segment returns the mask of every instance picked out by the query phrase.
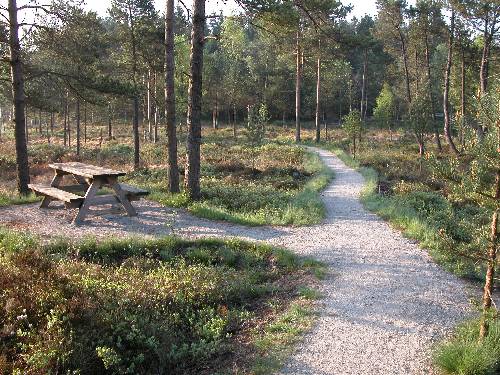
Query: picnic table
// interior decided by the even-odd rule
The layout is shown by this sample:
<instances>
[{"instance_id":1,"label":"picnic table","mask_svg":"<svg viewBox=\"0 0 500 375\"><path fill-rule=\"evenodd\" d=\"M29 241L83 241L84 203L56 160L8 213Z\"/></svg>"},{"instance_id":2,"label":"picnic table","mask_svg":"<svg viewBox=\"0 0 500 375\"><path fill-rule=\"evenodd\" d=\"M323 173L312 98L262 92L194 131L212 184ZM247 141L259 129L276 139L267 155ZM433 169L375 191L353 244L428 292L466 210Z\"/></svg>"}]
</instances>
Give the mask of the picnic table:
<instances>
[{"instance_id":1,"label":"picnic table","mask_svg":"<svg viewBox=\"0 0 500 375\"><path fill-rule=\"evenodd\" d=\"M40 206L42 208L47 208L52 201L63 201L66 208L78 208L79 210L73 222L77 224L81 223L87 215L91 206L97 206L120 203L130 217L138 215L131 202L149 194L149 192L129 185L118 182L118 178L127 174L124 172L78 162L68 162L66 163L57 163L49 164L49 167L53 169L55 174L50 184L30 184L29 187L38 195L44 197ZM77 184L67 185L61 185L65 175L71 175ZM97 195L102 188L109 188L113 194L101 195Z\"/></svg>"}]
</instances>

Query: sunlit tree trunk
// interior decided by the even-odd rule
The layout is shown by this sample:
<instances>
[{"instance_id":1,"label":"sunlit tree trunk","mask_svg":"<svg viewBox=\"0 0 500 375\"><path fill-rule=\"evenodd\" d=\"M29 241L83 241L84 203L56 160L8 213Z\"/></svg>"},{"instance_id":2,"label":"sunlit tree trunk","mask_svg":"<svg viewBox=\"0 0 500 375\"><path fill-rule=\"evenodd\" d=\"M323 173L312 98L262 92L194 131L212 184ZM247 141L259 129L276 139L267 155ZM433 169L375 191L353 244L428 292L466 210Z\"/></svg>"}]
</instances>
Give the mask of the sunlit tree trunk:
<instances>
[{"instance_id":1,"label":"sunlit tree trunk","mask_svg":"<svg viewBox=\"0 0 500 375\"><path fill-rule=\"evenodd\" d=\"M168 171L169 191L175 193L180 191L179 184L178 156L177 145L176 123L175 100L174 71L175 73L174 48L174 0L166 0L165 25L165 116L167 129L168 149Z\"/></svg>"},{"instance_id":2,"label":"sunlit tree trunk","mask_svg":"<svg viewBox=\"0 0 500 375\"><path fill-rule=\"evenodd\" d=\"M193 19L191 37L190 69L190 73L188 93L188 108L187 123L188 129L186 162L185 175L185 185L186 191L189 197L196 200L200 198L201 193L200 188L200 147L202 139L201 128L202 85L203 61L204 36L205 20L205 0L194 0L192 15Z\"/></svg>"},{"instance_id":3,"label":"sunlit tree trunk","mask_svg":"<svg viewBox=\"0 0 500 375\"><path fill-rule=\"evenodd\" d=\"M488 314L492 304L492 295L494 283L495 271L497 260L498 232L498 209L495 209L492 216L489 249L487 255L487 268L482 300L483 314L480 327L480 338L487 337L489 328L488 321ZM500 198L500 170L496 171L495 184L495 193L494 197L497 202Z\"/></svg>"},{"instance_id":4,"label":"sunlit tree trunk","mask_svg":"<svg viewBox=\"0 0 500 375\"><path fill-rule=\"evenodd\" d=\"M368 52L366 48L364 49L363 66L362 82L361 89L361 95L360 112L362 119L364 119L366 114L366 81L368 58Z\"/></svg>"},{"instance_id":5,"label":"sunlit tree trunk","mask_svg":"<svg viewBox=\"0 0 500 375\"><path fill-rule=\"evenodd\" d=\"M113 138L112 119L112 109L110 101L108 104L108 124L107 128L108 136L108 140L110 140Z\"/></svg>"},{"instance_id":6,"label":"sunlit tree trunk","mask_svg":"<svg viewBox=\"0 0 500 375\"><path fill-rule=\"evenodd\" d=\"M405 39L401 29L398 29L401 45L401 51L403 62L405 75L406 93L408 103L411 103L411 99L410 78L409 73L408 62L407 49Z\"/></svg>"},{"instance_id":7,"label":"sunlit tree trunk","mask_svg":"<svg viewBox=\"0 0 500 375\"><path fill-rule=\"evenodd\" d=\"M83 119L84 125L84 142L86 145L87 141L87 105L85 101L84 106L84 121Z\"/></svg>"},{"instance_id":8,"label":"sunlit tree trunk","mask_svg":"<svg viewBox=\"0 0 500 375\"><path fill-rule=\"evenodd\" d=\"M448 45L448 53L446 67L445 71L444 86L443 102L444 124L444 134L447 141L451 149L455 155L459 154L458 150L455 145L452 138L451 129L451 123L449 105L450 74L451 73L452 59L454 37L455 27L455 14L453 10L452 12L450 25L450 29Z\"/></svg>"},{"instance_id":9,"label":"sunlit tree trunk","mask_svg":"<svg viewBox=\"0 0 500 375\"><path fill-rule=\"evenodd\" d=\"M152 70L148 69L146 87L147 85L146 94L146 118L148 125L148 140L151 142L153 139L153 130L151 118L151 71Z\"/></svg>"},{"instance_id":10,"label":"sunlit tree trunk","mask_svg":"<svg viewBox=\"0 0 500 375\"><path fill-rule=\"evenodd\" d=\"M432 79L430 61L430 50L429 45L428 36L427 33L424 37L425 47L425 59L427 75L427 80L429 96L431 104L432 119L433 123L432 125L437 149L441 152L442 148L439 131L436 122L436 110L434 100L434 96L432 84Z\"/></svg>"},{"instance_id":11,"label":"sunlit tree trunk","mask_svg":"<svg viewBox=\"0 0 500 375\"><path fill-rule=\"evenodd\" d=\"M21 59L21 50L19 38L18 10L16 0L8 0L9 24L9 44L11 76L12 94L14 105L15 139L17 174L17 184L18 190L21 195L27 195L29 192L28 183L29 185L29 168L27 146L27 135L26 130L25 107L24 78L23 63Z\"/></svg>"},{"instance_id":12,"label":"sunlit tree trunk","mask_svg":"<svg viewBox=\"0 0 500 375\"><path fill-rule=\"evenodd\" d=\"M76 104L76 153L79 157L80 154L81 148L81 122L80 103L80 99L81 98L77 97Z\"/></svg>"},{"instance_id":13,"label":"sunlit tree trunk","mask_svg":"<svg viewBox=\"0 0 500 375\"><path fill-rule=\"evenodd\" d=\"M320 52L320 41L318 41L318 48L317 67L317 71L316 94L316 103L315 118L316 136L315 140L318 144L320 141L320 132L321 128L320 117L320 85L321 81L320 76L321 61Z\"/></svg>"},{"instance_id":14,"label":"sunlit tree trunk","mask_svg":"<svg viewBox=\"0 0 500 375\"><path fill-rule=\"evenodd\" d=\"M300 24L296 36L296 84L295 103L296 115L295 121L296 125L295 134L295 142L301 142L301 126L300 122L301 110L301 97L302 75L302 50L300 44Z\"/></svg>"}]
</instances>

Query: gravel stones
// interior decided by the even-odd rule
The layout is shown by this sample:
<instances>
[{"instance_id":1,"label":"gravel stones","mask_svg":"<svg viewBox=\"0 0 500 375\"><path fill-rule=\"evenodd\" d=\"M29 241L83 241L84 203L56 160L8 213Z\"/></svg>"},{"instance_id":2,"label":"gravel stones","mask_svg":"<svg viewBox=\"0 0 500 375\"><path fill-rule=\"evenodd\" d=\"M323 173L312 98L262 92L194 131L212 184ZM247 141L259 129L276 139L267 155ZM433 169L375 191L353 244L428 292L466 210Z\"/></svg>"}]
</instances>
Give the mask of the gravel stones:
<instances>
[{"instance_id":1,"label":"gravel stones","mask_svg":"<svg viewBox=\"0 0 500 375\"><path fill-rule=\"evenodd\" d=\"M309 332L282 369L282 374L313 374L317 375L336 374L432 374L429 357L433 343L444 336L460 321L470 316L469 294L478 292L465 282L446 272L433 263L428 254L376 216L363 208L358 199L364 180L360 174L342 163L336 156L324 150L314 149L335 173L335 178L322 194L328 216L322 224L308 227L260 227L254 228L196 218L181 210L173 210L149 201L135 202L139 216L132 218L118 214L116 210L100 216L89 216L81 227L70 224L74 212L56 208L40 209L35 205L10 206L0 209L0 225L38 233L46 240L59 236L74 238L88 236L121 238L127 236L149 237L170 234L191 238L210 237L237 237L286 247L300 254L312 256L326 263L331 271L322 286L323 300L320 315L314 328Z\"/></svg>"}]
</instances>

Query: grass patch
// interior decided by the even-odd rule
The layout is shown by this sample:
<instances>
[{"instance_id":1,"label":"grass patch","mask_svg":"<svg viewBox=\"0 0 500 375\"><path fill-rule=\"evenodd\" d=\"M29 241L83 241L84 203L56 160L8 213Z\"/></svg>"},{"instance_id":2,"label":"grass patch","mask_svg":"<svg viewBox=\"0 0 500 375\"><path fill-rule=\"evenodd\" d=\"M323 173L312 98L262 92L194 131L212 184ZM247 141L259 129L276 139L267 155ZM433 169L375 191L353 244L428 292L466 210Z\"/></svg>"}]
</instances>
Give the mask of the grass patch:
<instances>
[{"instance_id":1,"label":"grass patch","mask_svg":"<svg viewBox=\"0 0 500 375\"><path fill-rule=\"evenodd\" d=\"M203 149L204 159L201 183L202 199L197 202L192 202L183 194L170 194L167 190L167 176L165 170L146 169L131 175L131 183L138 184L152 191L150 198L164 205L175 207L185 207L194 215L214 220L223 220L245 225L308 225L321 222L325 215L324 207L319 195L320 191L325 188L333 176L332 171L324 165L316 154L309 152L298 146L269 143L262 146L253 151L241 144L207 143Z\"/></svg>"},{"instance_id":2,"label":"grass patch","mask_svg":"<svg viewBox=\"0 0 500 375\"><path fill-rule=\"evenodd\" d=\"M14 193L8 193L0 192L0 207L11 205L18 205L22 204L33 203L38 201L41 199L38 197L34 195L36 194L30 194L27 196L20 196Z\"/></svg>"},{"instance_id":3,"label":"grass patch","mask_svg":"<svg viewBox=\"0 0 500 375\"><path fill-rule=\"evenodd\" d=\"M256 339L255 343L260 355L256 358L252 367L252 373L259 375L269 374L274 373L282 367L286 358L292 353L293 346L300 338L305 331L311 328L316 316L312 307L306 303L297 302L292 304L276 318L273 322L269 324L260 332L255 332Z\"/></svg>"},{"instance_id":4,"label":"grass patch","mask_svg":"<svg viewBox=\"0 0 500 375\"><path fill-rule=\"evenodd\" d=\"M0 229L0 338L0 373L164 373L179 374L218 373L230 368L243 372L250 371L256 359L275 349L262 344L263 337L256 328L263 329L263 334L280 337L279 352L284 352L313 320L311 296L316 296L313 288L316 270L325 267L320 263L299 257L286 250L235 240L226 241L210 239L192 241L171 237L149 240L140 239L97 241L91 238L77 242L61 240L41 246L35 238Z\"/></svg>"},{"instance_id":5,"label":"grass patch","mask_svg":"<svg viewBox=\"0 0 500 375\"><path fill-rule=\"evenodd\" d=\"M458 327L454 336L449 340L439 345L434 352L434 364L446 374L473 375L494 375L500 373L500 320L491 319L489 335L483 340L479 341L479 332L480 320L476 319L465 323Z\"/></svg>"}]
</instances>

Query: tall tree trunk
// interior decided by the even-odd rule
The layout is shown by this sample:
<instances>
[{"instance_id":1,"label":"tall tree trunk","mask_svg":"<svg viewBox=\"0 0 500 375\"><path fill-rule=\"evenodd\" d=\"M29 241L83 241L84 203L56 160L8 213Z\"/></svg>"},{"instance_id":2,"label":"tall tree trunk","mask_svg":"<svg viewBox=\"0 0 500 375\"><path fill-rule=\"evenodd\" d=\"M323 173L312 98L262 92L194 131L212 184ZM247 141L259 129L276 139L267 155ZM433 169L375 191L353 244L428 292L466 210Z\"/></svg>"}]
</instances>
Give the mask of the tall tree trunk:
<instances>
[{"instance_id":1,"label":"tall tree trunk","mask_svg":"<svg viewBox=\"0 0 500 375\"><path fill-rule=\"evenodd\" d=\"M51 115L50 124L50 129L51 135L53 135L54 129L55 115L52 111Z\"/></svg>"},{"instance_id":2,"label":"tall tree trunk","mask_svg":"<svg viewBox=\"0 0 500 375\"><path fill-rule=\"evenodd\" d=\"M321 79L320 72L321 63L320 46L320 40L318 40L318 48L317 67L317 71L316 94L316 103L315 116L316 136L315 140L317 144L318 143L320 142L320 132L321 128L320 117L320 81L321 83L320 77Z\"/></svg>"},{"instance_id":3,"label":"tall tree trunk","mask_svg":"<svg viewBox=\"0 0 500 375\"><path fill-rule=\"evenodd\" d=\"M79 157L81 149L81 131L80 127L81 123L80 102L80 98L78 97L77 97L76 106L76 153Z\"/></svg>"},{"instance_id":4,"label":"tall tree trunk","mask_svg":"<svg viewBox=\"0 0 500 375\"><path fill-rule=\"evenodd\" d=\"M489 26L490 20L488 14L484 19L483 42L483 46L481 59L480 64L480 90L481 94L485 94L487 91L488 79L488 75L489 59L491 47L491 40L489 30ZM496 26L494 25L491 27L493 28Z\"/></svg>"},{"instance_id":5,"label":"tall tree trunk","mask_svg":"<svg viewBox=\"0 0 500 375\"><path fill-rule=\"evenodd\" d=\"M139 118L139 99L137 94L135 94L133 100L133 129L134 151L134 169L139 169L140 165L140 149Z\"/></svg>"},{"instance_id":6,"label":"tall tree trunk","mask_svg":"<svg viewBox=\"0 0 500 375\"><path fill-rule=\"evenodd\" d=\"M233 103L233 137L237 138L237 112L235 103Z\"/></svg>"},{"instance_id":7,"label":"tall tree trunk","mask_svg":"<svg viewBox=\"0 0 500 375\"><path fill-rule=\"evenodd\" d=\"M29 118L28 114L29 110L28 106L25 106L25 135L27 145L29 142L29 128L30 130Z\"/></svg>"},{"instance_id":8,"label":"tall tree trunk","mask_svg":"<svg viewBox=\"0 0 500 375\"><path fill-rule=\"evenodd\" d=\"M51 142L51 135L50 130L49 119L47 115L46 124L46 131L47 141L49 145Z\"/></svg>"},{"instance_id":9,"label":"tall tree trunk","mask_svg":"<svg viewBox=\"0 0 500 375\"><path fill-rule=\"evenodd\" d=\"M188 93L188 111L187 120L188 132L185 177L185 186L187 194L190 198L195 200L199 199L201 194L200 187L200 147L202 139L201 128L202 85L203 61L204 34L205 22L205 0L193 0L193 16L191 38L190 69L190 73Z\"/></svg>"},{"instance_id":10,"label":"tall tree trunk","mask_svg":"<svg viewBox=\"0 0 500 375\"><path fill-rule=\"evenodd\" d=\"M440 134L437 126L436 119L436 110L435 106L433 89L432 84L432 79L430 61L430 51L427 32L424 37L425 47L425 59L427 75L427 80L429 96L431 104L432 120L433 121L432 125L437 149L440 153L442 151L442 147L440 139Z\"/></svg>"},{"instance_id":11,"label":"tall tree trunk","mask_svg":"<svg viewBox=\"0 0 500 375\"><path fill-rule=\"evenodd\" d=\"M179 183L179 176L176 126L175 99L174 72L175 72L174 47L174 0L166 0L165 35L165 116L167 129L168 147L168 169L169 191L175 193L180 192Z\"/></svg>"},{"instance_id":12,"label":"tall tree trunk","mask_svg":"<svg viewBox=\"0 0 500 375\"><path fill-rule=\"evenodd\" d=\"M363 119L365 118L366 110L366 83L367 65L368 61L367 54L367 48L364 49L363 68L362 80L361 91L361 99L360 110L361 118Z\"/></svg>"},{"instance_id":13,"label":"tall tree trunk","mask_svg":"<svg viewBox=\"0 0 500 375\"><path fill-rule=\"evenodd\" d=\"M42 134L42 111L40 108L38 114L39 115L38 118L38 131L41 136Z\"/></svg>"},{"instance_id":14,"label":"tall tree trunk","mask_svg":"<svg viewBox=\"0 0 500 375\"><path fill-rule=\"evenodd\" d=\"M24 76L23 67L23 63L21 59L21 49L19 39L18 9L16 0L8 0L9 22L9 43L11 74L12 94L14 105L15 136L16 152L17 178L17 184L18 190L21 195L27 195L29 192L28 183L29 185L29 170L27 146L25 111Z\"/></svg>"},{"instance_id":15,"label":"tall tree trunk","mask_svg":"<svg viewBox=\"0 0 500 375\"><path fill-rule=\"evenodd\" d=\"M84 142L86 145L87 141L87 105L85 101L84 106L84 138Z\"/></svg>"},{"instance_id":16,"label":"tall tree trunk","mask_svg":"<svg viewBox=\"0 0 500 375\"><path fill-rule=\"evenodd\" d=\"M301 110L301 92L302 70L302 53L300 43L300 24L297 32L296 39L296 89L295 102L296 116L295 121L296 125L295 134L295 142L299 143L301 140L301 126L300 122Z\"/></svg>"},{"instance_id":17,"label":"tall tree trunk","mask_svg":"<svg viewBox=\"0 0 500 375\"><path fill-rule=\"evenodd\" d=\"M112 119L112 110L111 103L108 103L108 128L107 126L108 134L108 140L110 140L113 138Z\"/></svg>"},{"instance_id":18,"label":"tall tree trunk","mask_svg":"<svg viewBox=\"0 0 500 375\"><path fill-rule=\"evenodd\" d=\"M148 70L147 84L146 103L146 118L148 125L148 140L151 142L153 138L153 131L151 119L151 72L149 68Z\"/></svg>"},{"instance_id":19,"label":"tall tree trunk","mask_svg":"<svg viewBox=\"0 0 500 375\"><path fill-rule=\"evenodd\" d=\"M215 101L213 110L212 115L212 125L214 130L217 130L218 128L218 111L219 113L218 106L218 92L216 89Z\"/></svg>"},{"instance_id":20,"label":"tall tree trunk","mask_svg":"<svg viewBox=\"0 0 500 375\"><path fill-rule=\"evenodd\" d=\"M485 338L488 334L489 327L487 318L488 313L492 305L492 294L494 282L495 270L497 259L498 233L498 208L493 213L491 222L490 245L487 256L487 268L482 300L483 304L483 314L480 327L480 339ZM498 202L500 198L500 170L497 169L495 181L495 198Z\"/></svg>"},{"instance_id":21,"label":"tall tree trunk","mask_svg":"<svg viewBox=\"0 0 500 375\"><path fill-rule=\"evenodd\" d=\"M401 51L403 60L405 75L406 92L407 98L408 103L411 103L411 97L410 80L408 62L408 60L406 44L403 33L402 33L401 29L398 29L401 45Z\"/></svg>"},{"instance_id":22,"label":"tall tree trunk","mask_svg":"<svg viewBox=\"0 0 500 375\"><path fill-rule=\"evenodd\" d=\"M71 147L71 129L70 112L69 102L68 100L66 104L67 106L67 111L66 109L67 119L67 129L68 143L68 147Z\"/></svg>"},{"instance_id":23,"label":"tall tree trunk","mask_svg":"<svg viewBox=\"0 0 500 375\"><path fill-rule=\"evenodd\" d=\"M323 118L325 134L325 139L327 142L329 138L328 133L328 123L326 118L326 114L324 110L323 113Z\"/></svg>"},{"instance_id":24,"label":"tall tree trunk","mask_svg":"<svg viewBox=\"0 0 500 375\"><path fill-rule=\"evenodd\" d=\"M4 123L3 118L3 114L1 106L0 107L0 141L2 141L3 131Z\"/></svg>"},{"instance_id":25,"label":"tall tree trunk","mask_svg":"<svg viewBox=\"0 0 500 375\"><path fill-rule=\"evenodd\" d=\"M448 53L444 81L443 107L444 119L444 134L447 141L451 149L455 155L459 155L459 152L454 143L452 138L451 131L451 123L449 105L450 74L451 73L453 45L454 43L455 21L455 14L453 10L451 16L449 39L448 44Z\"/></svg>"},{"instance_id":26,"label":"tall tree trunk","mask_svg":"<svg viewBox=\"0 0 500 375\"><path fill-rule=\"evenodd\" d=\"M158 105L158 91L157 86L158 88L157 79L157 72L154 72L153 78L154 96L153 94L154 99L153 108L153 128L154 126L153 133L153 142L156 143L159 141L159 131L158 133L159 123L161 118Z\"/></svg>"},{"instance_id":27,"label":"tall tree trunk","mask_svg":"<svg viewBox=\"0 0 500 375\"><path fill-rule=\"evenodd\" d=\"M67 114L68 110L68 106L67 101L68 101L67 96L67 92L66 94L63 105L64 105L63 115L64 115L63 125L64 127L63 132L64 144L65 148L67 146L68 132Z\"/></svg>"},{"instance_id":28,"label":"tall tree trunk","mask_svg":"<svg viewBox=\"0 0 500 375\"><path fill-rule=\"evenodd\" d=\"M132 125L134 144L134 169L138 169L140 166L140 145L139 122L139 97L137 79L138 68L137 67L137 45L135 31L135 20L133 15L131 3L128 3L128 13L130 28L130 33L132 52L132 68L134 96L133 97L133 127Z\"/></svg>"},{"instance_id":29,"label":"tall tree trunk","mask_svg":"<svg viewBox=\"0 0 500 375\"><path fill-rule=\"evenodd\" d=\"M461 131L460 140L462 151L465 147L465 137L464 133L465 127L467 123L466 114L466 91L465 93L466 85L466 78L465 55L465 49L462 40L461 51L461 96L460 100L461 126Z\"/></svg>"}]
</instances>

